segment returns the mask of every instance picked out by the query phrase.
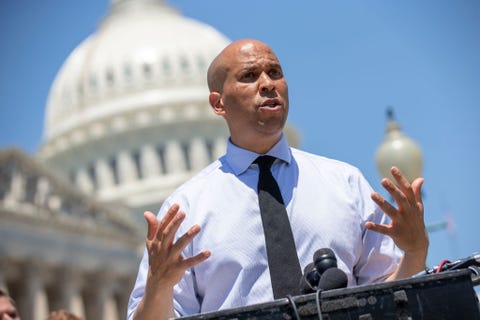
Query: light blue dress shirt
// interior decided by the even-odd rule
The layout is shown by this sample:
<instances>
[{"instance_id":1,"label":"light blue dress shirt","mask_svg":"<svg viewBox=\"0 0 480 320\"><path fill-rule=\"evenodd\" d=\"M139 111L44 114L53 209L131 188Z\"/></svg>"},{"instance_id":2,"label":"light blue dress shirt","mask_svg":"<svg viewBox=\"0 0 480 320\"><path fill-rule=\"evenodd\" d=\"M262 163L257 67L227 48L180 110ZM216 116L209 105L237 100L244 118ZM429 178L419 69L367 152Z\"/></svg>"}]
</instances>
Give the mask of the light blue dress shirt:
<instances>
[{"instance_id":1,"label":"light blue dress shirt","mask_svg":"<svg viewBox=\"0 0 480 320\"><path fill-rule=\"evenodd\" d=\"M177 203L186 214L186 218L176 236L182 236L193 224L199 224L203 230L184 251L184 256L192 256L203 250L210 250L212 254L207 260L188 271L174 289L174 307L177 315L186 315L271 301L273 297L266 254L265 243L257 196L258 166L252 163L259 155L238 147L228 141L226 155L211 164L176 190L162 205L157 217L161 218L172 204ZM290 220L299 259L302 269L313 260L313 253L320 248L331 248L337 256L338 266L347 274L349 286L382 281L392 273L399 262L401 254L390 238L368 230L363 226L367 220L385 224L386 217L370 198L372 189L359 170L348 164L298 150L289 146L284 136L267 154L277 158L272 167L272 172L280 187ZM148 255L145 251L128 307L128 319L132 318L135 309L143 296L148 268Z\"/></svg>"}]
</instances>

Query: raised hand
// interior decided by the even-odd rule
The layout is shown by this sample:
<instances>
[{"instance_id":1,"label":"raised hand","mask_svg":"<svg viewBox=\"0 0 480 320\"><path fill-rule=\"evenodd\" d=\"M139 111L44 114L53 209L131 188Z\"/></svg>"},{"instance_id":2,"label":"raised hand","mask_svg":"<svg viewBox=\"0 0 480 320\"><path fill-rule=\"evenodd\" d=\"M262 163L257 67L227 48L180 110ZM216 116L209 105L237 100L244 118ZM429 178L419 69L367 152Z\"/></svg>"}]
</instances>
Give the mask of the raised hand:
<instances>
[{"instance_id":1,"label":"raised hand","mask_svg":"<svg viewBox=\"0 0 480 320\"><path fill-rule=\"evenodd\" d=\"M391 172L397 184L396 186L391 180L386 178L382 179L381 184L388 192L398 207L396 207L386 200L377 192L372 193L371 197L384 212L390 217L391 221L389 225L368 222L364 225L369 229L390 236L398 247L404 251L404 261L406 256L412 262L411 267L404 270L406 275L416 270L420 271L424 266L428 250L429 242L428 235L424 221L424 208L422 200L421 188L424 181L424 178L417 178L410 184L397 167L392 167Z\"/></svg>"},{"instance_id":2,"label":"raised hand","mask_svg":"<svg viewBox=\"0 0 480 320\"><path fill-rule=\"evenodd\" d=\"M201 230L200 226L194 225L174 243L175 235L179 228L185 217L185 213L179 210L179 206L175 203L169 209L164 217L159 222L153 213L146 211L144 216L148 224L148 229L146 243L149 259L149 281L153 281L158 285L173 286L180 281L185 271L190 268L207 259L210 255L210 251L203 251L192 257L183 257L182 252L185 248Z\"/></svg>"},{"instance_id":3,"label":"raised hand","mask_svg":"<svg viewBox=\"0 0 480 320\"><path fill-rule=\"evenodd\" d=\"M194 225L174 242L176 234L185 217L185 213L179 210L179 206L175 203L169 209L163 218L159 222L154 214L148 211L143 213L148 225L146 242L146 246L148 253L149 267L145 289L145 293L135 312L134 317L135 320L144 319L154 319L158 320L167 319L174 317L173 302L173 288L180 280L183 276L186 270L206 260L210 255L210 251L205 250L191 257L183 257L182 252L186 247L201 230L200 226Z\"/></svg>"}]
</instances>

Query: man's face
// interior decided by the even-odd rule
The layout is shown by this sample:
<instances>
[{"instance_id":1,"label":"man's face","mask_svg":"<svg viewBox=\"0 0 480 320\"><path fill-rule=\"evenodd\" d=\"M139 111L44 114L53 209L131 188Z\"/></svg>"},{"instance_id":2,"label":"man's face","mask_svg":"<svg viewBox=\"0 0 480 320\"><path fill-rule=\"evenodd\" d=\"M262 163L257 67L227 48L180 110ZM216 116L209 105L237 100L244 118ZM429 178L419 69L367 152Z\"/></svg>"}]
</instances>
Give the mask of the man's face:
<instances>
[{"instance_id":1,"label":"man's face","mask_svg":"<svg viewBox=\"0 0 480 320\"><path fill-rule=\"evenodd\" d=\"M15 307L7 297L1 296L0 297L0 320L20 320L20 318L17 311Z\"/></svg>"},{"instance_id":2,"label":"man's face","mask_svg":"<svg viewBox=\"0 0 480 320\"><path fill-rule=\"evenodd\" d=\"M280 137L288 115L288 87L279 61L269 47L261 43L254 42L252 43L245 43L225 54L225 61L228 67L221 95L221 101L224 111L223 115L229 125L232 141L239 146L252 150L257 151L255 144L267 141L277 142Z\"/></svg>"}]
</instances>

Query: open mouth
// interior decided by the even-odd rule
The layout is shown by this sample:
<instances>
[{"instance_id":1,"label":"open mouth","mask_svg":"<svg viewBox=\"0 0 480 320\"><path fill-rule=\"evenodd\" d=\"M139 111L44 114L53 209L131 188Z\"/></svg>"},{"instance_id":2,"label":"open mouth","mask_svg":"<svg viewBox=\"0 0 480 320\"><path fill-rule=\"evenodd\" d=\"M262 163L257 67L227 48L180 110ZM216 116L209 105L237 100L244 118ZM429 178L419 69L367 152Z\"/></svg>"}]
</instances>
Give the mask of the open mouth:
<instances>
[{"instance_id":1,"label":"open mouth","mask_svg":"<svg viewBox=\"0 0 480 320\"><path fill-rule=\"evenodd\" d=\"M281 106L279 101L277 100L268 100L263 103L262 103L261 107L272 108L280 108Z\"/></svg>"}]
</instances>

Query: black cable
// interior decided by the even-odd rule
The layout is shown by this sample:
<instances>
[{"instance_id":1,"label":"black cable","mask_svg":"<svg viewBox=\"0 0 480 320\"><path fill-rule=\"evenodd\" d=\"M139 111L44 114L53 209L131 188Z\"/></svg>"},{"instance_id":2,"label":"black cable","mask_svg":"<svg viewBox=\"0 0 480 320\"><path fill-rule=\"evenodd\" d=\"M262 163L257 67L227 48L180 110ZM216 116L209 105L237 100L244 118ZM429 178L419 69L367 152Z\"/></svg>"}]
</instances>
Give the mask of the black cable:
<instances>
[{"instance_id":1,"label":"black cable","mask_svg":"<svg viewBox=\"0 0 480 320\"><path fill-rule=\"evenodd\" d=\"M323 320L321 308L320 297L322 290L320 289L319 288L316 292L316 303L318 318L319 320Z\"/></svg>"},{"instance_id":2,"label":"black cable","mask_svg":"<svg viewBox=\"0 0 480 320\"><path fill-rule=\"evenodd\" d=\"M300 315L299 315L297 307L294 301L293 302L293 297L291 295L287 295L286 297L288 300L291 307L292 307L293 313L295 315L295 319L300 320L301 320Z\"/></svg>"}]
</instances>

